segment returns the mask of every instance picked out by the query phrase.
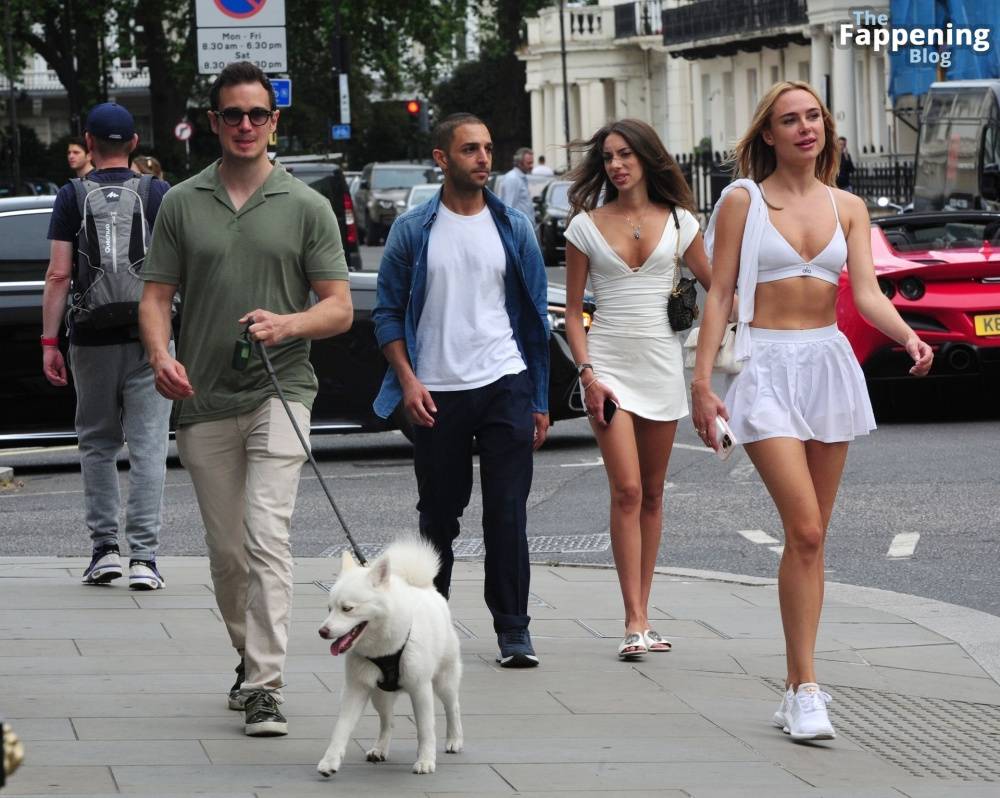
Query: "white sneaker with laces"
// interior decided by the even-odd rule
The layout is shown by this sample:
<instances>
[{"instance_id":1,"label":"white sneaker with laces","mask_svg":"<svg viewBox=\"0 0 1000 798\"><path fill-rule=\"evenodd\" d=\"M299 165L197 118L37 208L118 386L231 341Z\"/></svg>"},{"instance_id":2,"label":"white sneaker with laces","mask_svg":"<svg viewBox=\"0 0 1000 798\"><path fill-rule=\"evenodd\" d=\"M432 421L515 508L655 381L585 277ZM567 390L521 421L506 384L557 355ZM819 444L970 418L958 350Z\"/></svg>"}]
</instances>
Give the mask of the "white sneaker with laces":
<instances>
[{"instance_id":1,"label":"white sneaker with laces","mask_svg":"<svg viewBox=\"0 0 1000 798\"><path fill-rule=\"evenodd\" d=\"M155 561L151 560L145 561L132 559L130 563L129 572L129 587L133 590L157 590L165 587L165 581L158 571Z\"/></svg>"},{"instance_id":2,"label":"white sneaker with laces","mask_svg":"<svg viewBox=\"0 0 1000 798\"><path fill-rule=\"evenodd\" d=\"M785 727L788 723L788 713L795 694L791 687L786 687L786 691L783 695L780 707L772 716L772 721L775 726L784 730Z\"/></svg>"},{"instance_id":3,"label":"white sneaker with laces","mask_svg":"<svg viewBox=\"0 0 1000 798\"><path fill-rule=\"evenodd\" d=\"M827 705L832 699L828 693L821 691L816 683L802 683L798 688L791 700L789 709L786 714L787 722L783 729L794 740L800 741L809 740L828 740L835 739L836 735L828 716Z\"/></svg>"}]
</instances>

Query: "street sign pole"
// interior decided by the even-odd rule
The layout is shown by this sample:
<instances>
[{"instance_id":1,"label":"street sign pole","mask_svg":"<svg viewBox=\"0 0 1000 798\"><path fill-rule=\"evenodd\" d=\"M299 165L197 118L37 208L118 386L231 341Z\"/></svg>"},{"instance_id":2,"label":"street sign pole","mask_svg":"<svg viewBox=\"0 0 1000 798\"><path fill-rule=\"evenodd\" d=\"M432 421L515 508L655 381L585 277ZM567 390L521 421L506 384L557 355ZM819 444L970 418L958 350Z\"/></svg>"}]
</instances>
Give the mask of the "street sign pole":
<instances>
[{"instance_id":1,"label":"street sign pole","mask_svg":"<svg viewBox=\"0 0 1000 798\"><path fill-rule=\"evenodd\" d=\"M338 96L338 107L336 124L331 127L331 137L337 140L350 139L350 126L351 122L349 89L348 82L349 66L348 43L343 39L341 10L342 0L331 0L334 14L334 28L331 40L332 72Z\"/></svg>"}]
</instances>

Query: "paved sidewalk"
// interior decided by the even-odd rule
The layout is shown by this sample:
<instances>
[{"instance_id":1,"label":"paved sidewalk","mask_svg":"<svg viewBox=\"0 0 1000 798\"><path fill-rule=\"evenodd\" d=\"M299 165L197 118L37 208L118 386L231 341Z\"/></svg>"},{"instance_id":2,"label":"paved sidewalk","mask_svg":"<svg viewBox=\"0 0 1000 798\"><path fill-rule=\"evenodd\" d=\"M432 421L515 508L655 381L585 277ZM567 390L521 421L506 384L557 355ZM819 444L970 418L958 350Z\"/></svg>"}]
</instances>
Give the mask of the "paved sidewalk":
<instances>
[{"instance_id":1,"label":"paved sidewalk","mask_svg":"<svg viewBox=\"0 0 1000 798\"><path fill-rule=\"evenodd\" d=\"M542 665L533 671L503 671L494 664L495 640L482 596L482 564L458 563L452 607L462 642L465 671L461 692L466 748L460 755L443 754L443 719L440 715L437 774L411 775L416 736L408 699L402 695L390 763L366 764L362 751L375 735L376 720L370 706L357 729L342 771L326 781L315 772L338 710L342 662L316 634L337 560L299 559L285 707L291 727L288 738L250 739L242 735L242 715L225 708L236 662L215 607L205 558L165 558L160 563L169 587L158 593L131 593L124 584L98 588L78 584L85 559L0 558L0 709L25 742L27 762L11 779L2 796L47 795L248 798L330 795L625 796L901 798L996 798L1000 793L1000 684L965 649L942 632L943 619L962 616L955 629L984 629L1000 619L928 601L832 586L818 643L822 684L835 696L830 710L840 737L831 743L796 745L769 723L783 675L783 643L773 583L717 581L676 573L657 575L651 600L656 629L673 640L675 651L624 665L614 655L622 632L619 592L613 569L539 566L533 568L531 626ZM917 623L903 616L909 605L938 623Z\"/></svg>"}]
</instances>

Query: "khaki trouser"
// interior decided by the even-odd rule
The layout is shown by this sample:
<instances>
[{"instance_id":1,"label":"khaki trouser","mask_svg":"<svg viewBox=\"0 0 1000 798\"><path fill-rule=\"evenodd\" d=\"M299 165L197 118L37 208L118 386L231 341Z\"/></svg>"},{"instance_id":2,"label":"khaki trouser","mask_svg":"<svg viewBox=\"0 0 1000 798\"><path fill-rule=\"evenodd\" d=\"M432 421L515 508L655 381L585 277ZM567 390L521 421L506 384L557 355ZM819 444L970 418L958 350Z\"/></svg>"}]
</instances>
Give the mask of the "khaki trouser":
<instances>
[{"instance_id":1,"label":"khaki trouser","mask_svg":"<svg viewBox=\"0 0 1000 798\"><path fill-rule=\"evenodd\" d=\"M282 687L292 603L293 582L289 530L301 467L307 458L279 399L273 397L252 412L224 419L181 426L176 435L179 456L193 481L205 529L211 572L217 603L234 647L245 659L246 671L243 692L259 689L277 690ZM308 435L311 413L301 403L289 403L300 429Z\"/></svg>"}]
</instances>

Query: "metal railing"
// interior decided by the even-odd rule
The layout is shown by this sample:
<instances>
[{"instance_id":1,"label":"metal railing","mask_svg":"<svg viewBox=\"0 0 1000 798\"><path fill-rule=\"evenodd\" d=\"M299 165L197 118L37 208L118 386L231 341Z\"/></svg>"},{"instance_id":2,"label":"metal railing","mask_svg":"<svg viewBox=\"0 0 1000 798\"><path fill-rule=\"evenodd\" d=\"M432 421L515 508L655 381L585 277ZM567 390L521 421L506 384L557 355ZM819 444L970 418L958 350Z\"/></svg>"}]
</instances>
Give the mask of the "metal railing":
<instances>
[{"instance_id":1,"label":"metal railing","mask_svg":"<svg viewBox=\"0 0 1000 798\"><path fill-rule=\"evenodd\" d=\"M894 204L905 205L913 199L914 167L912 161L906 161L887 155L884 161L855 162L855 169L852 175L851 191L871 204L879 197L886 196ZM734 178L731 163L727 162L722 153L700 152L682 153L675 156L680 168L692 190L698 212L706 217L710 215L723 190Z\"/></svg>"},{"instance_id":2,"label":"metal railing","mask_svg":"<svg viewBox=\"0 0 1000 798\"><path fill-rule=\"evenodd\" d=\"M698 0L692 3L662 11L663 44L668 45L747 33L807 23L806 0Z\"/></svg>"},{"instance_id":3,"label":"metal railing","mask_svg":"<svg viewBox=\"0 0 1000 798\"><path fill-rule=\"evenodd\" d=\"M662 0L639 0L631 3L622 3L614 6L615 18L615 39L641 36L659 36L662 32Z\"/></svg>"}]
</instances>

